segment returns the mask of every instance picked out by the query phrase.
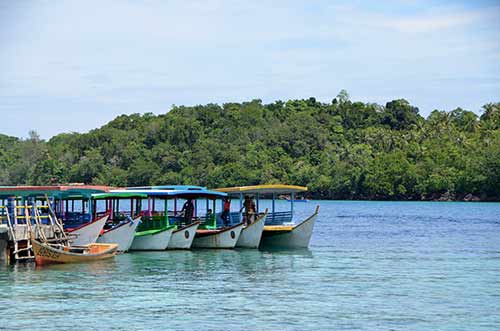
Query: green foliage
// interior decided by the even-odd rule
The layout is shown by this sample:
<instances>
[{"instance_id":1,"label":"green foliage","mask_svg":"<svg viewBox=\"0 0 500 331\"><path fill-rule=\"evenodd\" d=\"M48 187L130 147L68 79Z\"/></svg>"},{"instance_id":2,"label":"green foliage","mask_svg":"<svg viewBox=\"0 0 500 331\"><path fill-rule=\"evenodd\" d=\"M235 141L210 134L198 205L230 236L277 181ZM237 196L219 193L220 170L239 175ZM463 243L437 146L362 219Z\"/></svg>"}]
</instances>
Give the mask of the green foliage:
<instances>
[{"instance_id":1,"label":"green foliage","mask_svg":"<svg viewBox=\"0 0 500 331\"><path fill-rule=\"evenodd\" d=\"M471 193L485 199L498 200L500 196L500 103L484 105L480 118L472 112L458 108L450 112L435 110L425 119L419 115L418 109L403 99L390 101L384 106L351 101L346 91L341 91L331 104L322 103L313 98L301 100L278 101L264 105L261 100L239 103L198 105L193 107L175 106L165 115L143 114L122 115L100 128L85 134L71 133L58 135L44 143L34 131L24 140L0 135L0 185L25 184L39 185L68 182L77 182L123 186L132 186L154 184L194 184L212 187L274 183L290 183L308 186L314 196L322 198L357 199L433 199L445 194L453 198L461 198Z\"/></svg>"}]
</instances>

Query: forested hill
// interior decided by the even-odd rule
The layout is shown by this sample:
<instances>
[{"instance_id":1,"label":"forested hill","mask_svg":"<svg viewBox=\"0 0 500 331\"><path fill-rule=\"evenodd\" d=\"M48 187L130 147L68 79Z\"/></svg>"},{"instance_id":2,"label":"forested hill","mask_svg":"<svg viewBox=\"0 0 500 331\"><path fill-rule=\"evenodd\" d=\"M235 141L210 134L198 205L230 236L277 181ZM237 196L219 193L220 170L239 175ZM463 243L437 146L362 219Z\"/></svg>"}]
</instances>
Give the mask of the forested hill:
<instances>
[{"instance_id":1,"label":"forested hill","mask_svg":"<svg viewBox=\"0 0 500 331\"><path fill-rule=\"evenodd\" d=\"M465 199L500 200L500 103L484 105L480 118L474 113L459 108L449 112L435 110L425 119L419 114L418 109L402 99L389 102L384 106L350 101L344 90L330 103L319 103L315 99L280 101L265 105L259 100L241 103L213 104L191 107L175 106L165 115L144 114L122 115L100 128L84 134L71 133L57 135L45 143L34 132L25 140L0 135L0 184L48 184L74 182L128 186L154 184L194 184L213 187L270 183L287 183L308 186L312 196L319 198L354 199Z\"/></svg>"}]
</instances>

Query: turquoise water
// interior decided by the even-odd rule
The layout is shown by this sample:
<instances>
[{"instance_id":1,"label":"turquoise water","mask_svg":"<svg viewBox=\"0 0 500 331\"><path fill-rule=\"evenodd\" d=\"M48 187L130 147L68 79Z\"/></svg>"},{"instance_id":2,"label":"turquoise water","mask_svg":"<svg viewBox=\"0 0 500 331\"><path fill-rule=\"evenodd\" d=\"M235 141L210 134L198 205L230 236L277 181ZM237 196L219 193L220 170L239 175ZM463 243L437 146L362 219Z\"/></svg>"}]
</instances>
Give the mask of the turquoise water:
<instances>
[{"instance_id":1,"label":"turquoise water","mask_svg":"<svg viewBox=\"0 0 500 331\"><path fill-rule=\"evenodd\" d=\"M36 268L32 263L0 268L0 329L50 330L54 329L93 330L148 330L152 329L191 330L489 330L500 330L500 204L472 203L388 202L348 202L320 201L320 214L309 250L287 251L264 251L250 250L165 252L122 254L113 260L80 265L58 265ZM311 213L316 202L294 204L299 218ZM286 206L287 202L280 202L279 207Z\"/></svg>"}]
</instances>

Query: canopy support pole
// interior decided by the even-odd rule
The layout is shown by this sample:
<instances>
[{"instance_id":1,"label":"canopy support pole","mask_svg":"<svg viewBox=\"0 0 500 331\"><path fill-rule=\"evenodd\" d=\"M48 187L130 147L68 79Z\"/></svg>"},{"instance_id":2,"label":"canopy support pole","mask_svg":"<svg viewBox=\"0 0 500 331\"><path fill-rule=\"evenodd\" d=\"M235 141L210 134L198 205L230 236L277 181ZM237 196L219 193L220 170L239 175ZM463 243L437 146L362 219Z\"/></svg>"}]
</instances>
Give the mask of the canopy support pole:
<instances>
[{"instance_id":1,"label":"canopy support pole","mask_svg":"<svg viewBox=\"0 0 500 331\"><path fill-rule=\"evenodd\" d=\"M274 221L275 207L275 194L273 191L272 196L272 221Z\"/></svg>"},{"instance_id":2,"label":"canopy support pole","mask_svg":"<svg viewBox=\"0 0 500 331\"><path fill-rule=\"evenodd\" d=\"M239 208L240 212L239 215L240 213L240 222L241 222L243 218L243 213L242 215L243 211L242 209L243 207L243 194L241 191L239 194L239 200L240 204Z\"/></svg>"},{"instance_id":3,"label":"canopy support pole","mask_svg":"<svg viewBox=\"0 0 500 331\"><path fill-rule=\"evenodd\" d=\"M257 209L256 211L258 215L259 213L259 207L260 193L257 193L256 196L256 209Z\"/></svg>"},{"instance_id":4,"label":"canopy support pole","mask_svg":"<svg viewBox=\"0 0 500 331\"><path fill-rule=\"evenodd\" d=\"M166 199L164 199L164 212L166 224L169 226L170 224L169 225L168 210L168 200Z\"/></svg>"}]
</instances>

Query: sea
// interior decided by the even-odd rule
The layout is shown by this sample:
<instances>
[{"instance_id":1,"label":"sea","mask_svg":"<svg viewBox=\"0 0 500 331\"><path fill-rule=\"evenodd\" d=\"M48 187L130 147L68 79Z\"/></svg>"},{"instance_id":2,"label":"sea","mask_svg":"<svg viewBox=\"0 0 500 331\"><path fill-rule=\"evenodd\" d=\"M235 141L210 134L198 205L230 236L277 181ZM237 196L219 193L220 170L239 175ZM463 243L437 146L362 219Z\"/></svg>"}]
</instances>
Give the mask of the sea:
<instances>
[{"instance_id":1,"label":"sea","mask_svg":"<svg viewBox=\"0 0 500 331\"><path fill-rule=\"evenodd\" d=\"M10 266L0 266L0 330L284 330L467 330L500 330L500 203L323 201L311 201L294 203L295 216L298 221L312 214L316 205L321 206L309 249L291 250L253 250L249 249L148 252L121 254L112 260L83 264L36 267L33 263L22 263ZM290 208L290 201L277 201L276 209ZM270 201L263 201L261 207L270 207Z\"/></svg>"}]
</instances>

